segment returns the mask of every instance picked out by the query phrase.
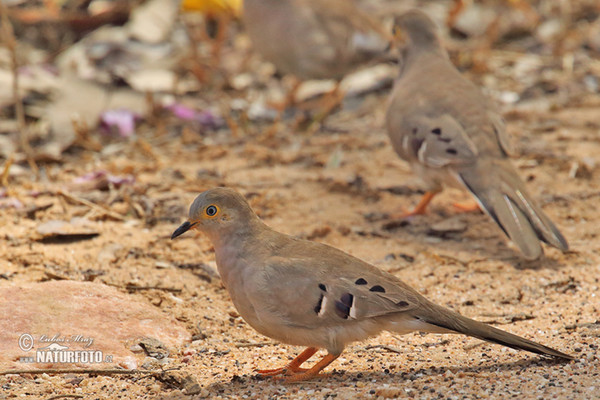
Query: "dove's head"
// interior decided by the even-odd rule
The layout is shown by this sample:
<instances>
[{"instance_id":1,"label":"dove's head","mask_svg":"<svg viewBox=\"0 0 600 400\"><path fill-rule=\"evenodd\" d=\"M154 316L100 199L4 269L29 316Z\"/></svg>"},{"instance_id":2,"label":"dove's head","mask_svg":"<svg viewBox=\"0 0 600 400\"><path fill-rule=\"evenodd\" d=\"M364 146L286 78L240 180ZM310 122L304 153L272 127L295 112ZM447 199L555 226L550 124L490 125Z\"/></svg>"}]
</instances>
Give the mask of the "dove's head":
<instances>
[{"instance_id":1,"label":"dove's head","mask_svg":"<svg viewBox=\"0 0 600 400\"><path fill-rule=\"evenodd\" d=\"M215 188L206 191L198 195L190 207L188 219L178 228L172 233L171 240L192 229L197 229L202 232L207 234L211 239L217 239L230 234L243 232L249 227L259 221L258 217L251 208L243 196L231 189L225 188Z\"/></svg>"},{"instance_id":2,"label":"dove's head","mask_svg":"<svg viewBox=\"0 0 600 400\"><path fill-rule=\"evenodd\" d=\"M395 18L394 23L394 27L395 37L400 40L407 41L409 46L423 49L440 46L437 34L437 25L423 12L417 9L413 9Z\"/></svg>"}]
</instances>

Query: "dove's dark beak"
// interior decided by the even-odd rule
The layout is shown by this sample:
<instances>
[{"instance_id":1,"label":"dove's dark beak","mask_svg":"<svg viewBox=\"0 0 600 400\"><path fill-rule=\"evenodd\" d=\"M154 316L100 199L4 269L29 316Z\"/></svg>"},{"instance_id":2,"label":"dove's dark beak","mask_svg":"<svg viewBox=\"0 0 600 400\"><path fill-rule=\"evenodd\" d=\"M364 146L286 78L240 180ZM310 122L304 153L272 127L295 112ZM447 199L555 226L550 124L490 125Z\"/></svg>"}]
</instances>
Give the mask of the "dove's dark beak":
<instances>
[{"instance_id":1,"label":"dove's dark beak","mask_svg":"<svg viewBox=\"0 0 600 400\"><path fill-rule=\"evenodd\" d=\"M186 221L174 231L170 239L174 239L179 236L191 229L197 224L195 223L193 224L188 221Z\"/></svg>"}]
</instances>

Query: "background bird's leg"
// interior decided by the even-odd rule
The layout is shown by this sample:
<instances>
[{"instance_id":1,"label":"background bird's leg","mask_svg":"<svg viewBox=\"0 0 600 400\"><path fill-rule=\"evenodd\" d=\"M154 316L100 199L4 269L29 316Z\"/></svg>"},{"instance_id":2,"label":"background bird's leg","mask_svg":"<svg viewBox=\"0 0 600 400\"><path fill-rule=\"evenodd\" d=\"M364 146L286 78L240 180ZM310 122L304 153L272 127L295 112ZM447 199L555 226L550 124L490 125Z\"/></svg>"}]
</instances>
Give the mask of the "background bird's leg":
<instances>
[{"instance_id":1,"label":"background bird's leg","mask_svg":"<svg viewBox=\"0 0 600 400\"><path fill-rule=\"evenodd\" d=\"M453 206L460 212L464 212L481 211L481 209L479 205L476 201L472 200L470 201L453 203Z\"/></svg>"},{"instance_id":2,"label":"background bird's leg","mask_svg":"<svg viewBox=\"0 0 600 400\"><path fill-rule=\"evenodd\" d=\"M335 360L341 355L339 354L336 355L332 354L328 354L311 368L309 370L289 376L285 377L285 381L290 382L296 382L310 379L318 376L321 371Z\"/></svg>"},{"instance_id":3,"label":"background bird's leg","mask_svg":"<svg viewBox=\"0 0 600 400\"><path fill-rule=\"evenodd\" d=\"M284 367L275 369L265 370L256 370L259 374L267 376L272 376L289 373L301 373L309 371L309 369L301 368L299 367L317 352L318 348L308 347L288 364Z\"/></svg>"},{"instance_id":4,"label":"background bird's leg","mask_svg":"<svg viewBox=\"0 0 600 400\"><path fill-rule=\"evenodd\" d=\"M427 206L431 202L435 195L440 192L427 191L422 197L416 207L412 211L404 212L400 214L394 214L389 217L392 219L401 219L417 215L425 214Z\"/></svg>"}]
</instances>

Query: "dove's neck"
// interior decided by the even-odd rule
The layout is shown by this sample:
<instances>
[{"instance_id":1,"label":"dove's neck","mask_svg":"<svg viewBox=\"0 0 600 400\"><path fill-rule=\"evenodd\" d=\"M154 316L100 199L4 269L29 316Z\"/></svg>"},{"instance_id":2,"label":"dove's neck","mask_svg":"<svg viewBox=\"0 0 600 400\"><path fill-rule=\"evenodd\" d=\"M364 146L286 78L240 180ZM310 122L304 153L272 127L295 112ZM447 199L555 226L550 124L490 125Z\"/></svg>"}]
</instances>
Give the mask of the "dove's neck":
<instances>
[{"instance_id":1,"label":"dove's neck","mask_svg":"<svg viewBox=\"0 0 600 400\"><path fill-rule=\"evenodd\" d=\"M437 41L433 43L427 43L420 45L410 45L402 49L402 58L401 75L411 68L422 68L431 63L439 61L441 59L448 60L448 54Z\"/></svg>"},{"instance_id":2,"label":"dove's neck","mask_svg":"<svg viewBox=\"0 0 600 400\"><path fill-rule=\"evenodd\" d=\"M267 244L274 231L263 223L260 219L256 219L237 226L232 226L227 232L219 232L219 234L209 235L214 247L216 260L219 272L224 282L229 281L229 275L237 272L248 267L249 260L260 259L267 251Z\"/></svg>"}]
</instances>

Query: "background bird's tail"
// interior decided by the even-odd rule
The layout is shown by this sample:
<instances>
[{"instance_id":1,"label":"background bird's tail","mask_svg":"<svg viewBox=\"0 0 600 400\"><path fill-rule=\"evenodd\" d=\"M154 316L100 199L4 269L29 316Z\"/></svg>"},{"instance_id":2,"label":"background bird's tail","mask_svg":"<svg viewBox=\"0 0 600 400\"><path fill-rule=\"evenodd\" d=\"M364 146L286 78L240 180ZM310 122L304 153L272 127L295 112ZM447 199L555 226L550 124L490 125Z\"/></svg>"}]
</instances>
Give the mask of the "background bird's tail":
<instances>
[{"instance_id":1,"label":"background bird's tail","mask_svg":"<svg viewBox=\"0 0 600 400\"><path fill-rule=\"evenodd\" d=\"M526 191L524 185L510 164L494 162L494 165L483 168L471 167L458 172L459 177L465 186L475 197L483 210L492 217L505 233L516 245L527 259L533 260L539 258L543 253L540 240L563 251L568 250L568 243L557 228ZM481 170L490 172L481 174Z\"/></svg>"}]
</instances>

